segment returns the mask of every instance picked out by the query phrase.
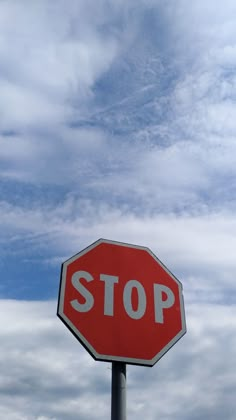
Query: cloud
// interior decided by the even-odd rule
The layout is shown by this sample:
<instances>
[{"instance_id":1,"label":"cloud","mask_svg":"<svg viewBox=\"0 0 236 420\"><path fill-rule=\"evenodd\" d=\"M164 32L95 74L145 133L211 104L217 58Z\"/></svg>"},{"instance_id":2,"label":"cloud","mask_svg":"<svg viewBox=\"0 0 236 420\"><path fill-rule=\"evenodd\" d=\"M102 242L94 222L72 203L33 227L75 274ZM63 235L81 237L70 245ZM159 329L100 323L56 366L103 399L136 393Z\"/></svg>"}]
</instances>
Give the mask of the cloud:
<instances>
[{"instance_id":1,"label":"cloud","mask_svg":"<svg viewBox=\"0 0 236 420\"><path fill-rule=\"evenodd\" d=\"M86 200L77 200L68 197L67 201L56 207L34 206L30 209L14 206L2 202L0 208L2 240L1 250L2 260L6 261L15 254L21 255L21 259L30 262L39 259L42 264L58 264L70 256L78 252L100 237L147 246L183 281L187 297L191 302L202 301L224 302L226 299L233 303L234 299L232 292L234 287L235 257L234 253L235 245L235 218L233 213L223 211L212 213L204 212L192 214L152 214L147 212L142 215L132 213L124 207L119 209Z\"/></svg>"},{"instance_id":2,"label":"cloud","mask_svg":"<svg viewBox=\"0 0 236 420\"><path fill-rule=\"evenodd\" d=\"M71 192L96 195L110 203L129 201L131 206L144 208L148 206L160 210L176 211L202 207L206 201L213 211L221 205L222 195L226 206L232 207L232 197L235 191L235 145L234 138L235 126L234 93L235 79L233 69L235 59L233 42L235 30L230 25L230 15L210 1L206 5L202 1L193 7L183 1L165 4L149 2L136 7L133 2L119 3L100 1L93 14L83 1L73 3L69 9L63 0L55 7L44 3L45 7L31 4L24 8L13 1L9 4L2 2L2 39L0 47L4 69L1 81L2 105L1 174L5 182L14 179L35 185L42 183L61 186ZM220 29L213 32L211 25L214 6L214 24ZM234 11L233 2L227 1L228 10ZM16 23L12 23L15 15L19 16ZM186 40L191 44L191 48L186 48ZM228 188L222 187L227 182Z\"/></svg>"},{"instance_id":3,"label":"cloud","mask_svg":"<svg viewBox=\"0 0 236 420\"><path fill-rule=\"evenodd\" d=\"M91 173L96 170L98 154L106 153L105 148L107 144L107 138L101 130L96 130L92 128L70 128L72 129L61 128L60 133L56 130L50 130L41 134L31 133L8 135L4 135L0 136L0 146L3 150L0 157L1 166L0 173L5 180L13 179L34 185L43 184L53 184L62 186L79 180L80 184L83 177L91 176ZM91 160L88 163L88 154Z\"/></svg>"},{"instance_id":4,"label":"cloud","mask_svg":"<svg viewBox=\"0 0 236 420\"><path fill-rule=\"evenodd\" d=\"M110 364L94 362L81 346L55 316L56 302L26 302L0 300L1 322L1 343L0 357L2 362L2 372L0 386L1 392L0 415L16 420L63 419L99 419L110 414L110 387L111 373ZM234 390L236 377L232 369L235 351L235 308L215 305L195 305L187 306L187 318L188 334L167 353L159 363L152 368L132 367L128 366L127 375L128 397L128 415L130 419L142 419L145 414L150 420L159 417L166 419L173 415L176 419L224 418L234 420L235 401L228 389ZM14 394L14 406L11 402Z\"/></svg>"},{"instance_id":5,"label":"cloud","mask_svg":"<svg viewBox=\"0 0 236 420\"><path fill-rule=\"evenodd\" d=\"M235 81L234 70L235 58L234 43L235 31L230 14L234 12L235 5L227 0L227 12L210 1L192 6L184 1L161 3L141 2L139 7L132 2L100 2L95 11L87 7L84 2L74 2L69 9L62 0L56 7L45 2L40 6L31 4L24 8L14 1L1 4L2 18L0 50L3 66L0 83L2 87L2 127L0 141L0 172L2 179L0 213L1 239L3 259L13 251L29 261L36 249L40 249L40 261L52 262L68 256L100 237L105 237L149 246L165 262L171 262L174 271L186 280L188 298L192 301L209 299L213 301L232 300L234 284L235 212L235 122L234 113ZM15 15L18 21L13 25Z\"/></svg>"},{"instance_id":6,"label":"cloud","mask_svg":"<svg viewBox=\"0 0 236 420\"><path fill-rule=\"evenodd\" d=\"M162 365L159 366L159 380L158 380L154 369L150 372L149 379L149 384L150 390L146 390L141 398L136 396L136 403L142 405L144 410L146 400L151 391L154 387L156 396L153 400L153 405L146 413L148 418L153 419L159 416L165 419L173 416L178 419L181 414L184 418L192 418L196 419L207 418L221 418L225 416L233 419L234 407L223 407L224 395L227 399L227 389L234 385L235 380L231 372L229 365L225 367L225 358L222 359L222 347L228 339L228 334L230 334L230 330L236 328L230 320L233 308L203 305L196 304L192 306L187 307L187 316L188 332L184 339L179 344L179 349L175 348L166 355L161 362L165 365L166 370L162 371ZM144 372L136 370L132 384L140 384L139 391L141 388L141 378ZM232 354L232 348L230 348L228 354L229 360L231 360ZM164 403L166 398L168 398L168 402ZM206 370L203 366L207 366Z\"/></svg>"},{"instance_id":7,"label":"cloud","mask_svg":"<svg viewBox=\"0 0 236 420\"><path fill-rule=\"evenodd\" d=\"M94 372L92 383L95 389L100 373L96 371L95 363L88 358L87 354L79 349L79 358L80 362L78 365L78 353L75 348L70 350L70 343L63 331L59 329L55 314L55 302L35 303L11 301L1 301L1 311L2 317L1 333L5 339L5 346L1 350L1 360L4 360L5 367L4 372L4 378L1 383L1 392L4 397L4 403L1 407L1 414L6 413L8 418L17 418L38 419L43 415L46 419L73 418L79 415L81 419L88 419L91 405L87 404L85 392L90 393L85 372L87 368ZM100 401L97 395L97 403L104 413L104 402ZM15 405L8 404L14 394ZM16 320L11 315L11 310L18 315ZM56 356L55 347L60 346L60 350ZM35 406L34 410L30 409L32 402ZM63 355L66 347L69 352ZM7 320L6 329L3 323ZM101 386L105 379L101 378ZM80 401L78 396L83 397Z\"/></svg>"},{"instance_id":8,"label":"cloud","mask_svg":"<svg viewBox=\"0 0 236 420\"><path fill-rule=\"evenodd\" d=\"M106 22L107 18L98 7L97 14L92 14L90 9L85 6L83 1L75 2L68 8L64 1L58 2L56 7L44 0L40 5L26 1L19 4L14 0L8 3L2 2L0 7L1 13L1 30L0 57L3 64L3 70L0 78L1 96L1 130L16 129L24 129L32 126L38 128L45 125L62 123L71 119L75 114L75 106L77 118L85 112L92 93L93 84L100 74L107 70L118 51L118 41L115 34L103 34L99 28ZM99 2L104 10L105 2Z\"/></svg>"},{"instance_id":9,"label":"cloud","mask_svg":"<svg viewBox=\"0 0 236 420\"><path fill-rule=\"evenodd\" d=\"M35 2L11 0L0 2L0 195L1 296L28 298L56 297L60 263L100 237L148 246L183 283L187 315L188 334L152 369L128 367L128 418L135 419L208 419L235 419L235 375L232 368L235 351L235 188L235 95L235 38L235 1L216 2L212 0L191 2L185 0L167 1L82 0L50 2L46 0ZM2 367L0 417L15 420L99 419L110 416L110 365L95 363L55 318L56 302L5 301L0 301L1 344L0 357Z\"/></svg>"}]
</instances>

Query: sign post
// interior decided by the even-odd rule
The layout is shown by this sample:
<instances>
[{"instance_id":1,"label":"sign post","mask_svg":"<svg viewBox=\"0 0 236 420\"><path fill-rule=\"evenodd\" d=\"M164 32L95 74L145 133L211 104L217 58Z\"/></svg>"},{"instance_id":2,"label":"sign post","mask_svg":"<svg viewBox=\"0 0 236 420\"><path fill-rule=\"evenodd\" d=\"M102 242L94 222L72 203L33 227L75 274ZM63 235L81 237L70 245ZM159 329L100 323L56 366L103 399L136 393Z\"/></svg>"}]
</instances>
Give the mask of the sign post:
<instances>
[{"instance_id":1,"label":"sign post","mask_svg":"<svg viewBox=\"0 0 236 420\"><path fill-rule=\"evenodd\" d=\"M148 248L103 239L99 240L66 261L62 265L57 314L63 322L92 356L96 360L112 362L112 403L111 412L112 420L126 420L126 364L153 366L186 332L182 284Z\"/></svg>"},{"instance_id":2,"label":"sign post","mask_svg":"<svg viewBox=\"0 0 236 420\"><path fill-rule=\"evenodd\" d=\"M126 364L121 362L112 362L112 371L111 404L111 420L126 420Z\"/></svg>"}]
</instances>

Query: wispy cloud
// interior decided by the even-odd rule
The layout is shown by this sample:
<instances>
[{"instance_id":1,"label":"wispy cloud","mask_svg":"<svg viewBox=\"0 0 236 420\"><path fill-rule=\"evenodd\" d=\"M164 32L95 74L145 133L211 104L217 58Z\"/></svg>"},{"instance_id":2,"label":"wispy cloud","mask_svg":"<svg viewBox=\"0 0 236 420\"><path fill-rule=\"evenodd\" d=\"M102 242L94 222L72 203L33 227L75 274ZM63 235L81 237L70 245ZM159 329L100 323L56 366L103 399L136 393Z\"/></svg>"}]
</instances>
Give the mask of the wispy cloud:
<instances>
[{"instance_id":1,"label":"wispy cloud","mask_svg":"<svg viewBox=\"0 0 236 420\"><path fill-rule=\"evenodd\" d=\"M37 2L9 0L0 2L0 198L1 296L25 299L55 297L58 289L60 263L100 237L148 246L183 282L186 302L188 333L185 339L152 370L130 368L129 418L161 418L222 419L233 420L235 416L235 378L232 368L235 349L235 268L236 148L235 144L236 50L235 1L227 0L223 3L210 0L189 1L119 0ZM109 415L110 370L102 364L95 364L60 327L53 314L55 303L22 302L1 300L1 352L2 369L0 417L15 420L49 420L79 417L83 419L102 418ZM162 381L161 387L156 380L157 375ZM78 384L78 374L84 379Z\"/></svg>"},{"instance_id":2,"label":"wispy cloud","mask_svg":"<svg viewBox=\"0 0 236 420\"><path fill-rule=\"evenodd\" d=\"M234 251L235 247L236 227L234 214L227 212L184 214L151 214L147 212L142 215L138 214L130 214L129 208L118 209L94 202L69 199L58 207L32 208L23 210L2 202L0 208L2 240L2 256L6 261L10 256L13 250L29 261L34 259L33 253L38 249L44 250L44 255L40 254L40 262L48 264L49 260L56 261L57 265L64 260L100 237L148 246L167 265L180 276L186 289L186 296L191 301L204 300L223 302L227 295L231 296L230 300L235 301L232 292L234 285L235 259ZM8 247L3 245L8 241Z\"/></svg>"}]
</instances>

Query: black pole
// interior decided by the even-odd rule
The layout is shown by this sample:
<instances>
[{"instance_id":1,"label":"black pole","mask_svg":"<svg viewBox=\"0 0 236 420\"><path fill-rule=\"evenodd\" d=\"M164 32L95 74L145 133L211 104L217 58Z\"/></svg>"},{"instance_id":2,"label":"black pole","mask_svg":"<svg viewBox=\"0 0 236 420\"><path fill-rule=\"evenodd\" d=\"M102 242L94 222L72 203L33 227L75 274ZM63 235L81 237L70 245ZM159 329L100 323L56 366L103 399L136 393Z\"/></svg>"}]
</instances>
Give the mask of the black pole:
<instances>
[{"instance_id":1,"label":"black pole","mask_svg":"<svg viewBox=\"0 0 236 420\"><path fill-rule=\"evenodd\" d=\"M126 420L126 364L121 362L112 362L112 387L111 410L111 420Z\"/></svg>"}]
</instances>

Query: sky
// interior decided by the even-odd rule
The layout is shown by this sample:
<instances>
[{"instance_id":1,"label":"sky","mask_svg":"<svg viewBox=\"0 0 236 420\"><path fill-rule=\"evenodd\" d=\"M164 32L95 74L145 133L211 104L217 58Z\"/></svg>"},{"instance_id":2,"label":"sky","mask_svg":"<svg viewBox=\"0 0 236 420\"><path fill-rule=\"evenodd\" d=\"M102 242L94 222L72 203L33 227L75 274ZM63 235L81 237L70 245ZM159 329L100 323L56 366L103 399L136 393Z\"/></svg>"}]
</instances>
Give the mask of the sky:
<instances>
[{"instance_id":1,"label":"sky","mask_svg":"<svg viewBox=\"0 0 236 420\"><path fill-rule=\"evenodd\" d=\"M127 366L127 414L129 420L223 420L234 420L236 409L236 372L234 368L236 349L236 289L235 282L236 216L236 1L198 0L59 0L55 2L47 0L0 0L0 336L0 418L12 420L101 420L110 416L111 364L94 361L91 357L56 316L61 263L100 238L104 238L149 247L183 284L187 329L187 334L152 368Z\"/></svg>"}]
</instances>

